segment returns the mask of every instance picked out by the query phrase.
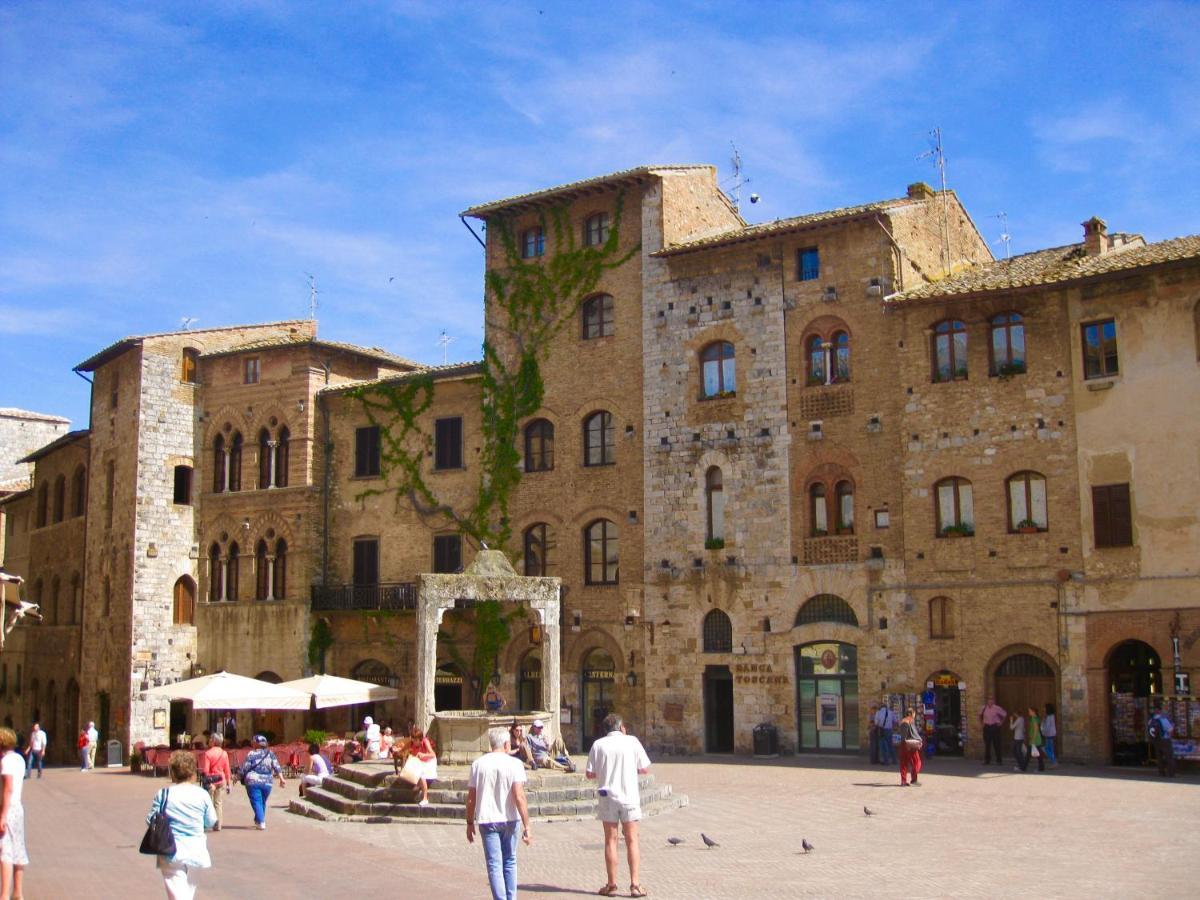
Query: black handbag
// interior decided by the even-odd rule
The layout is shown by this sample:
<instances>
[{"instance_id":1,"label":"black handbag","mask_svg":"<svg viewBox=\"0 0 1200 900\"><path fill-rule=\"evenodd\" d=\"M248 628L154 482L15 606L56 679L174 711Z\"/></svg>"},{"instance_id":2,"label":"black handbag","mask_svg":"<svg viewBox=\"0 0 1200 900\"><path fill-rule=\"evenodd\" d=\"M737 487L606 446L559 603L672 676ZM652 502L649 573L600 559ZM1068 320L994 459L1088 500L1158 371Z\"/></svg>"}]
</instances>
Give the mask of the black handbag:
<instances>
[{"instance_id":1,"label":"black handbag","mask_svg":"<svg viewBox=\"0 0 1200 900\"><path fill-rule=\"evenodd\" d=\"M164 788L162 792L162 798L158 809L152 815L139 849L139 853L151 855L173 856L176 852L176 841L166 811L168 789Z\"/></svg>"}]
</instances>

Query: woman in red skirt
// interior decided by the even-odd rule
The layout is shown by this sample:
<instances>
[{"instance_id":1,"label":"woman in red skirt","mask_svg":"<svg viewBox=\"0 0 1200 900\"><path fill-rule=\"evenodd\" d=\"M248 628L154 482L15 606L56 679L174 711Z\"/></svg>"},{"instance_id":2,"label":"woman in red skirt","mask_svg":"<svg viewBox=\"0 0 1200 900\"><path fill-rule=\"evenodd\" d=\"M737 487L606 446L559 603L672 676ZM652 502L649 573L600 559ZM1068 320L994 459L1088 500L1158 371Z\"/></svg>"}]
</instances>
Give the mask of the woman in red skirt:
<instances>
[{"instance_id":1,"label":"woman in red skirt","mask_svg":"<svg viewBox=\"0 0 1200 900\"><path fill-rule=\"evenodd\" d=\"M899 746L900 752L899 759L901 786L908 786L908 780L911 772L911 783L916 786L920 784L918 777L922 767L921 751L924 742L919 729L915 722L915 712L914 708L908 708L900 723L899 730L901 740Z\"/></svg>"}]
</instances>

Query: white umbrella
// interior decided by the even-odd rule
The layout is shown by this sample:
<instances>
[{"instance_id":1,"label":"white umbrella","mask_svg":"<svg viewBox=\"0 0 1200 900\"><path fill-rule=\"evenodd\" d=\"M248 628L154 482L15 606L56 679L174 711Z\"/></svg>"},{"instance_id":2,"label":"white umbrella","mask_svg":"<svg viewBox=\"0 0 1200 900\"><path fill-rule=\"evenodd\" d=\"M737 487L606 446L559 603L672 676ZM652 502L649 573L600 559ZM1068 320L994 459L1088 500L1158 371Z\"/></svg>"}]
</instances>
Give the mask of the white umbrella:
<instances>
[{"instance_id":1,"label":"white umbrella","mask_svg":"<svg viewBox=\"0 0 1200 900\"><path fill-rule=\"evenodd\" d=\"M397 699L400 694L395 689L361 681L328 675L317 675L306 678L285 682L280 687L287 687L310 694L317 709L360 704Z\"/></svg>"},{"instance_id":2,"label":"white umbrella","mask_svg":"<svg viewBox=\"0 0 1200 900\"><path fill-rule=\"evenodd\" d=\"M194 709L276 709L307 710L310 705L310 694L281 684L275 684L222 671L214 674L178 682L149 690L146 695L176 701L191 701Z\"/></svg>"}]
</instances>

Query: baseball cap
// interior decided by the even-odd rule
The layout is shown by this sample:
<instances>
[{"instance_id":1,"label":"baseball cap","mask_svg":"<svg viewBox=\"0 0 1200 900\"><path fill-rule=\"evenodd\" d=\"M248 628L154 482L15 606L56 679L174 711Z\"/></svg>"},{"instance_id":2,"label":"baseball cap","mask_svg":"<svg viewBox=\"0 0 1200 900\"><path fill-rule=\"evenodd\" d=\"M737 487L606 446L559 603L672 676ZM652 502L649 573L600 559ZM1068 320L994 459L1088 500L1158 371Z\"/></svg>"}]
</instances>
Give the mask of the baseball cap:
<instances>
[{"instance_id":1,"label":"baseball cap","mask_svg":"<svg viewBox=\"0 0 1200 900\"><path fill-rule=\"evenodd\" d=\"M535 720L531 723L531 728L543 728L544 726L543 722L539 719Z\"/></svg>"},{"instance_id":2,"label":"baseball cap","mask_svg":"<svg viewBox=\"0 0 1200 900\"><path fill-rule=\"evenodd\" d=\"M268 739L263 735L259 734L254 736L253 741L255 744L265 746L268 744Z\"/></svg>"},{"instance_id":3,"label":"baseball cap","mask_svg":"<svg viewBox=\"0 0 1200 900\"><path fill-rule=\"evenodd\" d=\"M373 718L370 716L365 716L363 722L364 725L369 725L373 724Z\"/></svg>"}]
</instances>

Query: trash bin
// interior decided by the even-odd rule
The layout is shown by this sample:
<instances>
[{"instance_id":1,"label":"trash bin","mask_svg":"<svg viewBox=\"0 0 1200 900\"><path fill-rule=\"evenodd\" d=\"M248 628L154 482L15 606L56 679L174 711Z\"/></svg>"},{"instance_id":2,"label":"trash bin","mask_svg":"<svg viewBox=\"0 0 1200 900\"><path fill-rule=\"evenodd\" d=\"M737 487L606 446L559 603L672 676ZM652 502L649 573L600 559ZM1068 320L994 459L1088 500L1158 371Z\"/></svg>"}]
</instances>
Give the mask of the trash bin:
<instances>
[{"instance_id":1,"label":"trash bin","mask_svg":"<svg viewBox=\"0 0 1200 900\"><path fill-rule=\"evenodd\" d=\"M123 752L122 744L116 740L111 740L107 742L107 767L123 767L125 764L125 758Z\"/></svg>"},{"instance_id":2,"label":"trash bin","mask_svg":"<svg viewBox=\"0 0 1200 900\"><path fill-rule=\"evenodd\" d=\"M757 758L775 758L779 756L779 744L777 728L773 725L764 723L755 727L753 731L753 755Z\"/></svg>"}]
</instances>

